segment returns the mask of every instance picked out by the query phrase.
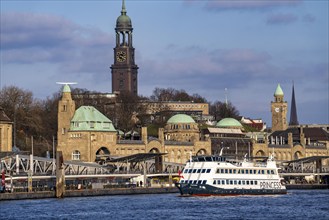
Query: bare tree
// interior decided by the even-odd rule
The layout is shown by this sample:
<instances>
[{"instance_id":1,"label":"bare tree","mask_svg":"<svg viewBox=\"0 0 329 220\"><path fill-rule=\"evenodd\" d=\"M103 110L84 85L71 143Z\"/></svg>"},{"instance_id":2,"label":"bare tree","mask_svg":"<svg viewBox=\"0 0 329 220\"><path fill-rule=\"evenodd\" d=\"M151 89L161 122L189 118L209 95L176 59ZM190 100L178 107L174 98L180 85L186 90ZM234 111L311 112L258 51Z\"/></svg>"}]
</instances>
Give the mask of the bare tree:
<instances>
[{"instance_id":1,"label":"bare tree","mask_svg":"<svg viewBox=\"0 0 329 220\"><path fill-rule=\"evenodd\" d=\"M214 116L216 121L218 121L224 118L228 118L229 117L237 119L239 118L239 111L233 106L231 102L225 103L218 101L217 101L210 105L210 114Z\"/></svg>"}]
</instances>

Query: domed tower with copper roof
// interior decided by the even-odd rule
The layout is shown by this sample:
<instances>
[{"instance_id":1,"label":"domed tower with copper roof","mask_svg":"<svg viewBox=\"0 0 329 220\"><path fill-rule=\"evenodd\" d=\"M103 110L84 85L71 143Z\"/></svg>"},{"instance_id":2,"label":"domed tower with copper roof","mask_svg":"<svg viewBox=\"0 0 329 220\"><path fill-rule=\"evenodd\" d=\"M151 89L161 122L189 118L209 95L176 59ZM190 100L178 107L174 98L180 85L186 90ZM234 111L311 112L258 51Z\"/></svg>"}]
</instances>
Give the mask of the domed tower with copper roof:
<instances>
[{"instance_id":1,"label":"domed tower with copper roof","mask_svg":"<svg viewBox=\"0 0 329 220\"><path fill-rule=\"evenodd\" d=\"M286 118L287 112L287 103L288 102L284 101L284 93L279 83L274 94L274 101L271 102L272 123L272 132L279 130L286 130L287 128L287 122Z\"/></svg>"},{"instance_id":2,"label":"domed tower with copper roof","mask_svg":"<svg viewBox=\"0 0 329 220\"><path fill-rule=\"evenodd\" d=\"M166 140L185 142L191 142L198 141L200 138L200 132L198 126L198 125L191 116L184 114L177 114L173 116L168 120L164 130L165 130L165 134Z\"/></svg>"},{"instance_id":3,"label":"domed tower with copper roof","mask_svg":"<svg viewBox=\"0 0 329 220\"><path fill-rule=\"evenodd\" d=\"M127 15L127 13L125 5L125 1L123 0L122 5L121 15L117 18L115 32L116 30L116 45L114 49L114 63L111 67L112 79L112 93L128 93L136 95L138 94L138 80L137 76L138 72L138 67L135 63L135 55L134 57L135 50L133 46L133 42L132 33L133 31L131 19Z\"/></svg>"}]
</instances>

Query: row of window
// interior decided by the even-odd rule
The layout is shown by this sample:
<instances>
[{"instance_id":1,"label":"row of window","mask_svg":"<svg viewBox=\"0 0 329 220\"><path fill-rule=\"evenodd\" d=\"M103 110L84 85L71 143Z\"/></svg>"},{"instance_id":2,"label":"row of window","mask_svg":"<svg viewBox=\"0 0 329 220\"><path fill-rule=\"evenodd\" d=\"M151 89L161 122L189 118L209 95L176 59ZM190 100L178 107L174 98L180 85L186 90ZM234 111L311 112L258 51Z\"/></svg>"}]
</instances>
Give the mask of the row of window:
<instances>
[{"instance_id":1,"label":"row of window","mask_svg":"<svg viewBox=\"0 0 329 220\"><path fill-rule=\"evenodd\" d=\"M218 168L216 172L216 173L233 174L272 174L272 175L276 174L275 170L267 170L261 169L263 170L257 169L225 169L221 168L221 169Z\"/></svg>"},{"instance_id":2,"label":"row of window","mask_svg":"<svg viewBox=\"0 0 329 220\"><path fill-rule=\"evenodd\" d=\"M248 169L230 169L218 168L216 172L216 173L231 174L269 174L273 175L276 174L276 171L274 170ZM211 169L186 169L182 172L187 173L210 173Z\"/></svg>"},{"instance_id":3,"label":"row of window","mask_svg":"<svg viewBox=\"0 0 329 220\"><path fill-rule=\"evenodd\" d=\"M215 185L256 185L259 183L255 180L231 180L225 179L227 180L214 180L213 183Z\"/></svg>"},{"instance_id":4,"label":"row of window","mask_svg":"<svg viewBox=\"0 0 329 220\"><path fill-rule=\"evenodd\" d=\"M206 184L207 182L207 180L181 180L180 183L184 183L195 184Z\"/></svg>"},{"instance_id":5,"label":"row of window","mask_svg":"<svg viewBox=\"0 0 329 220\"><path fill-rule=\"evenodd\" d=\"M210 173L211 169L186 169L182 172L187 173Z\"/></svg>"}]
</instances>

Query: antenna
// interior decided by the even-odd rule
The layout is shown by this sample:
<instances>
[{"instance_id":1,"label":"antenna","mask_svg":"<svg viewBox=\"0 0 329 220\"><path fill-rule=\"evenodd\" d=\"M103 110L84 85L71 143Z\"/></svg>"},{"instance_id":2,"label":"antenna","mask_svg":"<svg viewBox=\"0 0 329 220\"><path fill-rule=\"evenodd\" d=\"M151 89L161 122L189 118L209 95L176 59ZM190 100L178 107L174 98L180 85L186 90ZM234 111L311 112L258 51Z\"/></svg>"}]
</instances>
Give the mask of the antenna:
<instances>
[{"instance_id":1,"label":"antenna","mask_svg":"<svg viewBox=\"0 0 329 220\"><path fill-rule=\"evenodd\" d=\"M56 82L56 84L66 85L70 85L79 84L76 82Z\"/></svg>"},{"instance_id":2,"label":"antenna","mask_svg":"<svg viewBox=\"0 0 329 220\"><path fill-rule=\"evenodd\" d=\"M225 104L228 105L227 92L227 88L225 88Z\"/></svg>"}]
</instances>

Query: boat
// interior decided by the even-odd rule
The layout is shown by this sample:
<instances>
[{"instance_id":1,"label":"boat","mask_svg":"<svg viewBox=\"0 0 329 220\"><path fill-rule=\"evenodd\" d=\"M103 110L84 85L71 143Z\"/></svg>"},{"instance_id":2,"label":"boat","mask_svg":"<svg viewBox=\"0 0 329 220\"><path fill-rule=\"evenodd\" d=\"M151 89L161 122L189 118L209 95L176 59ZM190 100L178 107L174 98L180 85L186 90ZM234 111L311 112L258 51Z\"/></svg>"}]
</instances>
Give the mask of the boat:
<instances>
[{"instance_id":1,"label":"boat","mask_svg":"<svg viewBox=\"0 0 329 220\"><path fill-rule=\"evenodd\" d=\"M183 171L179 173L180 178L179 182L175 184L182 196L217 196L252 195L265 195L286 194L287 192L285 185L281 183L283 179L279 176L279 169L276 164L273 154L265 160L259 161L252 161L247 159L246 154L244 159L239 161L222 156L222 152L218 155L205 156L207 155L190 157L185 166Z\"/></svg>"}]
</instances>

